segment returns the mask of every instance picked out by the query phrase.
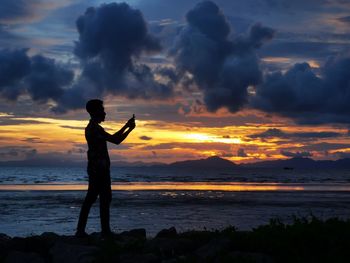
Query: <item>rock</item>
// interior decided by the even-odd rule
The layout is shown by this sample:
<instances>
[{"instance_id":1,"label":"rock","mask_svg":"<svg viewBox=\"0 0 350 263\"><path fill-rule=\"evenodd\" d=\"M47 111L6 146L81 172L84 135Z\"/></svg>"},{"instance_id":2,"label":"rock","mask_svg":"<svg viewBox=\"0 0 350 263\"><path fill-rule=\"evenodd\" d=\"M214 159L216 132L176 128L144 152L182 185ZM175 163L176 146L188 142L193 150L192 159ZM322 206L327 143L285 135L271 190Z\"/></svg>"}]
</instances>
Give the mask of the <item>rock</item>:
<instances>
[{"instance_id":1,"label":"rock","mask_svg":"<svg viewBox=\"0 0 350 263\"><path fill-rule=\"evenodd\" d=\"M46 239L58 239L60 236L57 234L53 232L45 232L41 234L40 237Z\"/></svg>"},{"instance_id":2,"label":"rock","mask_svg":"<svg viewBox=\"0 0 350 263\"><path fill-rule=\"evenodd\" d=\"M11 237L10 237L5 234L0 233L0 258L4 258L6 255L9 249L10 245Z\"/></svg>"},{"instance_id":3,"label":"rock","mask_svg":"<svg viewBox=\"0 0 350 263\"><path fill-rule=\"evenodd\" d=\"M55 263L86 263L95 262L97 257L100 250L96 247L92 246L85 246L72 244L68 244L61 242L56 242L54 246L50 249L50 253L52 257L52 262Z\"/></svg>"},{"instance_id":4,"label":"rock","mask_svg":"<svg viewBox=\"0 0 350 263\"><path fill-rule=\"evenodd\" d=\"M3 233L0 233L0 243L4 241L6 241L6 242L12 239L11 238L11 237Z\"/></svg>"},{"instance_id":5,"label":"rock","mask_svg":"<svg viewBox=\"0 0 350 263\"><path fill-rule=\"evenodd\" d=\"M247 262L266 263L270 263L274 262L272 258L269 256L265 254L260 253L250 252L233 251L226 255L225 260L231 260L234 262Z\"/></svg>"},{"instance_id":6,"label":"rock","mask_svg":"<svg viewBox=\"0 0 350 263\"><path fill-rule=\"evenodd\" d=\"M51 248L54 244L56 241L60 239L60 236L53 232L45 232L41 234L40 237L47 245L47 246Z\"/></svg>"},{"instance_id":7,"label":"rock","mask_svg":"<svg viewBox=\"0 0 350 263\"><path fill-rule=\"evenodd\" d=\"M138 239L146 239L146 230L143 228L139 228L141 229L134 229L129 231L125 231L118 235L123 239L131 239L129 238Z\"/></svg>"},{"instance_id":8,"label":"rock","mask_svg":"<svg viewBox=\"0 0 350 263\"><path fill-rule=\"evenodd\" d=\"M4 263L42 263L46 262L44 260L39 254L35 253L30 253L13 250L11 251L10 251L4 261Z\"/></svg>"},{"instance_id":9,"label":"rock","mask_svg":"<svg viewBox=\"0 0 350 263\"><path fill-rule=\"evenodd\" d=\"M34 252L42 255L46 254L49 248L48 244L42 239L38 236L33 236L29 237L23 238L16 237L12 238L9 243L10 245L10 249L13 250L25 252Z\"/></svg>"},{"instance_id":10,"label":"rock","mask_svg":"<svg viewBox=\"0 0 350 263\"><path fill-rule=\"evenodd\" d=\"M155 255L151 253L147 253L145 254L124 254L120 255L120 263L156 263L160 262L160 259Z\"/></svg>"},{"instance_id":11,"label":"rock","mask_svg":"<svg viewBox=\"0 0 350 263\"><path fill-rule=\"evenodd\" d=\"M158 254L159 253L163 256L167 257L177 255L185 254L193 250L193 241L190 240L185 238L155 238L152 240L147 241L146 245L145 246L146 251L149 251L154 252Z\"/></svg>"},{"instance_id":12,"label":"rock","mask_svg":"<svg viewBox=\"0 0 350 263\"><path fill-rule=\"evenodd\" d=\"M177 236L177 232L175 227L172 227L168 229L164 229L159 232L156 236L156 238L173 238Z\"/></svg>"},{"instance_id":13,"label":"rock","mask_svg":"<svg viewBox=\"0 0 350 263\"><path fill-rule=\"evenodd\" d=\"M230 246L231 242L229 238L223 237L219 237L221 238L215 238L210 241L206 244L195 251L195 255L201 259L204 260L204 259L208 260L213 259L223 251L228 250Z\"/></svg>"}]
</instances>

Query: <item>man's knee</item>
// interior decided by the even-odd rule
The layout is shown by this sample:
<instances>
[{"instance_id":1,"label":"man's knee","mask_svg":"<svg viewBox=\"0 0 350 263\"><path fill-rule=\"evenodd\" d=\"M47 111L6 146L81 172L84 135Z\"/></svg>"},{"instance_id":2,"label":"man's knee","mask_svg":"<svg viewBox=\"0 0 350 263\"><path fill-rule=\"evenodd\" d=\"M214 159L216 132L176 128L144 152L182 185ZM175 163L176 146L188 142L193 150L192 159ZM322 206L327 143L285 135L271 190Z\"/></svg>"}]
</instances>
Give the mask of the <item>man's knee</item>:
<instances>
[{"instance_id":1,"label":"man's knee","mask_svg":"<svg viewBox=\"0 0 350 263\"><path fill-rule=\"evenodd\" d=\"M100 194L100 199L101 205L109 205L111 203L112 197L110 192L105 192Z\"/></svg>"},{"instance_id":2,"label":"man's knee","mask_svg":"<svg viewBox=\"0 0 350 263\"><path fill-rule=\"evenodd\" d=\"M97 200L97 196L99 195L92 193L88 193L85 198L85 201L83 201L87 204L92 204Z\"/></svg>"}]
</instances>

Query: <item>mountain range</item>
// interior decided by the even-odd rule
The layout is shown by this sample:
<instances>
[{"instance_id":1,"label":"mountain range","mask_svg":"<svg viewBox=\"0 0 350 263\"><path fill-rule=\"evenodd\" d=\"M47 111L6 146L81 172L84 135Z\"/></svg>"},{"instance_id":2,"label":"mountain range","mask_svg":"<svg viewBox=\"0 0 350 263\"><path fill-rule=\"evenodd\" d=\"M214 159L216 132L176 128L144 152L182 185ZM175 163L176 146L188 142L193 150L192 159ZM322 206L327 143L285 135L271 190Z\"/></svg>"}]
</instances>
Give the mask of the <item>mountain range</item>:
<instances>
[{"instance_id":1,"label":"mountain range","mask_svg":"<svg viewBox=\"0 0 350 263\"><path fill-rule=\"evenodd\" d=\"M346 158L333 161L334 160L314 160L310 158L302 157L304 158L298 157L288 159L267 161L259 161L254 163L238 164L223 158L217 156L213 156L205 159L191 160L180 161L168 164L160 163L130 162L113 162L111 167L150 167L155 168L159 167L168 168L183 168L200 169L231 168L277 168L281 169L310 168L318 168L322 169L335 168L350 169L350 158ZM36 160L11 161L0 162L0 166L10 166L14 167L19 166L62 166L66 167L73 166L86 166L86 161L78 162L74 162L55 160L46 160L43 163L41 159Z\"/></svg>"},{"instance_id":2,"label":"mountain range","mask_svg":"<svg viewBox=\"0 0 350 263\"><path fill-rule=\"evenodd\" d=\"M166 164L160 165L172 168L245 168L278 168L282 169L307 168L319 168L323 169L330 168L350 168L350 158L346 158L333 161L334 160L314 160L310 158L306 158L296 157L288 159L267 161L261 161L253 163L242 164L238 164L217 156L213 156L205 159L193 160L189 160L171 163L172 164Z\"/></svg>"}]
</instances>

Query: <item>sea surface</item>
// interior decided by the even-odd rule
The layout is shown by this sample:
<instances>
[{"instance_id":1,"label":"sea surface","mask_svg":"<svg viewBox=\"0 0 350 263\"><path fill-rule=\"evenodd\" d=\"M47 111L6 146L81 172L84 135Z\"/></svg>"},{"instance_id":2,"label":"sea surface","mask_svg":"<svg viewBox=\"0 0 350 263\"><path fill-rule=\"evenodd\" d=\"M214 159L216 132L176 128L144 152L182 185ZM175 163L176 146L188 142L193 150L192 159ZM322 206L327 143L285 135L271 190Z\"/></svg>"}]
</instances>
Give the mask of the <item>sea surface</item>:
<instances>
[{"instance_id":1,"label":"sea surface","mask_svg":"<svg viewBox=\"0 0 350 263\"><path fill-rule=\"evenodd\" d=\"M270 221L273 217L289 223L296 217L309 217L314 215L324 219L337 216L345 219L350 218L350 170L334 170L296 169L292 170L274 169L235 168L231 169L184 169L123 167L125 168L113 168L111 172L113 195L111 207L111 227L117 232L138 228L146 228L148 236L154 236L159 230L173 226L179 231L194 229L221 229L228 226L234 226L241 230L248 230ZM74 167L0 167L0 232L13 236L25 236L50 232L69 235L74 233L81 205L86 192L87 176L84 168ZM90 213L87 229L90 233L100 231L98 203L97 201Z\"/></svg>"}]
</instances>

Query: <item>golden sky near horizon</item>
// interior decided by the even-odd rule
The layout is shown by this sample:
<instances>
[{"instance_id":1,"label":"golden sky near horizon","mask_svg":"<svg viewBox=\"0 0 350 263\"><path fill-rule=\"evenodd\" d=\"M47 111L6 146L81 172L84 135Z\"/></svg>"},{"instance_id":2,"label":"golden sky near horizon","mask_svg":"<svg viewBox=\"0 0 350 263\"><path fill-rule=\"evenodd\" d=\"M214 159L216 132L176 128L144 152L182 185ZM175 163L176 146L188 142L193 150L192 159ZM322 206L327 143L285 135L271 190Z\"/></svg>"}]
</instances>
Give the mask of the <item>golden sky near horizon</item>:
<instances>
[{"instance_id":1,"label":"golden sky near horizon","mask_svg":"<svg viewBox=\"0 0 350 263\"><path fill-rule=\"evenodd\" d=\"M260 160L267 160L289 158L288 153L299 153L308 152L313 159L331 159L335 157L334 153L350 151L347 145L349 143L348 132L344 127L320 126L305 126L291 125L287 122L280 122L238 125L235 124L209 127L189 123L169 122L158 120L136 120L137 127L121 145L115 145L109 144L109 150L112 161L123 161L162 162L169 163L181 160L205 158L212 156L219 156L238 163L254 162ZM3 161L45 157L75 161L86 161L86 144L84 134L84 129L89 120L69 120L57 117L46 118L38 117L17 117L2 113L0 117L0 124L4 120L15 122L0 126L0 140L2 148L14 149L18 148L16 153L3 154ZM102 125L106 131L113 133L122 127L124 123L107 120ZM321 146L338 145L335 149L331 149L326 152ZM319 136L324 133L336 133L336 136ZM35 148L35 156L28 154ZM108 111L112 111L110 106L106 108L108 119ZM272 131L272 135L265 136L268 131ZM320 146L313 149L312 145Z\"/></svg>"}]
</instances>

